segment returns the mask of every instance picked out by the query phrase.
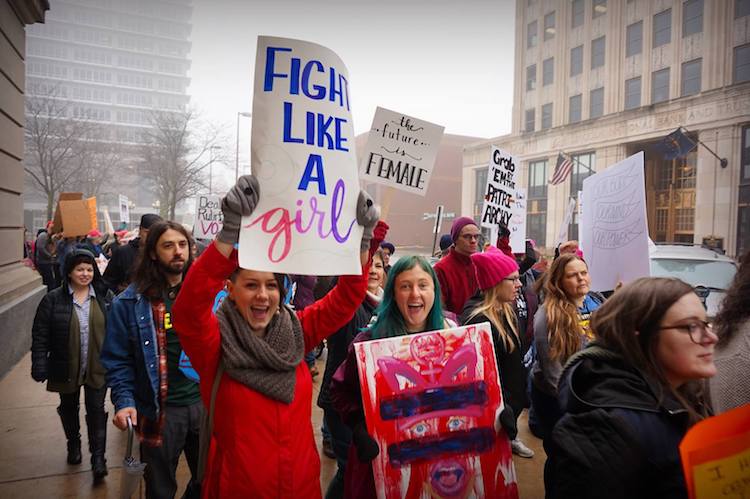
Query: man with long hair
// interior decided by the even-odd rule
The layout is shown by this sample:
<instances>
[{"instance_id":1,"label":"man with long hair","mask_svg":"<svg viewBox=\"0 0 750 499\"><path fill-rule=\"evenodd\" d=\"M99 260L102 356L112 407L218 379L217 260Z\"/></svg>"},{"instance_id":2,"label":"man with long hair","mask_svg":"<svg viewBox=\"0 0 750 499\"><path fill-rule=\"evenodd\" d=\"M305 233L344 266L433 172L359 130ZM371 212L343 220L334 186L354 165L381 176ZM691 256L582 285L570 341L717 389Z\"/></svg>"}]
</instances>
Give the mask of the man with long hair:
<instances>
[{"instance_id":1,"label":"man with long hair","mask_svg":"<svg viewBox=\"0 0 750 499\"><path fill-rule=\"evenodd\" d=\"M203 412L198 383L188 378L181 368L182 347L172 326L171 309L193 258L190 235L182 225L169 221L152 225L138 256L130 285L113 302L107 327L107 332L102 351L101 360L107 371L107 380L115 410L114 425L123 431L128 428L128 418L136 428L141 440L141 460L146 463L146 494L148 498L174 498L177 487L175 473L180 454L184 451L191 473L196 476L199 451L200 420ZM200 485L191 479L183 497L200 497Z\"/></svg>"}]
</instances>

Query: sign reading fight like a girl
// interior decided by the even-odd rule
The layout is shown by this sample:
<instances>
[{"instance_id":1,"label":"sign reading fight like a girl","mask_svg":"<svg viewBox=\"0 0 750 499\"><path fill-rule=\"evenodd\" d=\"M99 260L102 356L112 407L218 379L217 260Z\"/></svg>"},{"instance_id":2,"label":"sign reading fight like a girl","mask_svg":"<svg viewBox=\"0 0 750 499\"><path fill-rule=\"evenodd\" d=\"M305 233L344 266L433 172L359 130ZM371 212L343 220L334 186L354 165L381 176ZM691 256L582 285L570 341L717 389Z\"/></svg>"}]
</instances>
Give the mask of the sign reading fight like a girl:
<instances>
[{"instance_id":1,"label":"sign reading fight like a girl","mask_svg":"<svg viewBox=\"0 0 750 499\"><path fill-rule=\"evenodd\" d=\"M336 275L361 273L359 251L362 229L356 222L356 204L359 193L358 166L355 152L347 69L335 53L317 44L296 40L263 36L258 38L254 88L251 157L252 169L260 184L260 199L252 215L243 217L239 248L239 263L242 268L298 274Z\"/></svg>"}]
</instances>

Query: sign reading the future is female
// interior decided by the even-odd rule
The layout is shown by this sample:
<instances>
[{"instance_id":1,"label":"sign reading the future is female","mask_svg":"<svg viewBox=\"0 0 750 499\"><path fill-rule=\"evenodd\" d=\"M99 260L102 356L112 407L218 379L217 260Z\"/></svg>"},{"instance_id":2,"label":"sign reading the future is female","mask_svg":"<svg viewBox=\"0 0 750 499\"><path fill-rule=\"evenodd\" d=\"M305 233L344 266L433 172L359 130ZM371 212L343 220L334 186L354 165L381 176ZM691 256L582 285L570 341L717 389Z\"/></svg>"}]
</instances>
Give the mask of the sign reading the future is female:
<instances>
[{"instance_id":1,"label":"sign reading the future is female","mask_svg":"<svg viewBox=\"0 0 750 499\"><path fill-rule=\"evenodd\" d=\"M255 72L251 153L253 170L260 184L260 200L252 215L243 217L239 249L239 263L242 268L298 274L335 275L361 273L359 251L362 229L357 223L355 214L359 188L347 69L337 55L325 47L304 41L262 36L258 38Z\"/></svg>"},{"instance_id":2,"label":"sign reading the future is female","mask_svg":"<svg viewBox=\"0 0 750 499\"><path fill-rule=\"evenodd\" d=\"M360 172L365 180L386 185L423 196L426 194L444 127L437 125L406 115L378 107L375 114L360 167Z\"/></svg>"}]
</instances>

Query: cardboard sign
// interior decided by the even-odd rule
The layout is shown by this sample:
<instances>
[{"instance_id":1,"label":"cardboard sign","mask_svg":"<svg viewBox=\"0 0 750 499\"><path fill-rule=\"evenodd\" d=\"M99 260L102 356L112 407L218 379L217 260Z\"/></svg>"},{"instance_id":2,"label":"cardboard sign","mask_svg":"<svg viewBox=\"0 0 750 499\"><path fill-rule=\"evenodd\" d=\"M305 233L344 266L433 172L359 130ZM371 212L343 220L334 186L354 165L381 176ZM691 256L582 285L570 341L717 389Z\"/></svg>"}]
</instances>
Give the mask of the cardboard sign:
<instances>
[{"instance_id":1,"label":"cardboard sign","mask_svg":"<svg viewBox=\"0 0 750 499\"><path fill-rule=\"evenodd\" d=\"M444 127L386 109L377 107L360 166L360 173L365 180L389 186L408 192L425 196L444 129Z\"/></svg>"},{"instance_id":2,"label":"cardboard sign","mask_svg":"<svg viewBox=\"0 0 750 499\"><path fill-rule=\"evenodd\" d=\"M96 202L95 198L91 198L84 200L82 193L60 193L53 221L52 233L62 232L65 237L73 237L85 235L97 226L96 217Z\"/></svg>"},{"instance_id":3,"label":"cardboard sign","mask_svg":"<svg viewBox=\"0 0 750 499\"><path fill-rule=\"evenodd\" d=\"M60 208L60 204L62 201L73 200L79 200L83 199L83 193L67 192L63 192L59 194L58 201L53 219L53 224L51 230L52 234L60 232L63 230L63 226L62 213Z\"/></svg>"},{"instance_id":4,"label":"cardboard sign","mask_svg":"<svg viewBox=\"0 0 750 499\"><path fill-rule=\"evenodd\" d=\"M214 239L221 230L223 226L223 214L221 210L221 196L199 195L196 199L196 211L193 228L193 236L200 239Z\"/></svg>"},{"instance_id":5,"label":"cardboard sign","mask_svg":"<svg viewBox=\"0 0 750 499\"><path fill-rule=\"evenodd\" d=\"M689 430L680 445L680 451L689 497L695 499L731 498L736 499L746 498L750 492L750 403L740 407L700 422Z\"/></svg>"},{"instance_id":6,"label":"cardboard sign","mask_svg":"<svg viewBox=\"0 0 750 499\"><path fill-rule=\"evenodd\" d=\"M346 67L335 53L317 44L283 38L259 37L255 73L251 153L253 170L260 184L260 200L252 215L243 218L239 242L239 263L242 268L295 274L336 275L361 273L359 249L363 228L356 222L356 204L360 191Z\"/></svg>"},{"instance_id":7,"label":"cardboard sign","mask_svg":"<svg viewBox=\"0 0 750 499\"><path fill-rule=\"evenodd\" d=\"M115 230L113 225L109 211L107 207L103 207L103 211L105 222L105 229L106 233L110 234L114 234Z\"/></svg>"},{"instance_id":8,"label":"cardboard sign","mask_svg":"<svg viewBox=\"0 0 750 499\"><path fill-rule=\"evenodd\" d=\"M511 248L514 253L525 253L526 229L527 203L526 188L518 188L515 192L511 219L509 227L511 234L509 239Z\"/></svg>"},{"instance_id":9,"label":"cardboard sign","mask_svg":"<svg viewBox=\"0 0 750 499\"><path fill-rule=\"evenodd\" d=\"M650 276L644 172L644 153L640 152L583 180L583 195L586 201L583 207L580 230L583 243L582 249L588 265L591 278L591 289L598 291L613 290L619 281L626 283L640 277Z\"/></svg>"},{"instance_id":10,"label":"cardboard sign","mask_svg":"<svg viewBox=\"0 0 750 499\"><path fill-rule=\"evenodd\" d=\"M95 196L87 199L85 201L90 220L90 224L93 230L98 228L97 211L97 205Z\"/></svg>"},{"instance_id":11,"label":"cardboard sign","mask_svg":"<svg viewBox=\"0 0 750 499\"><path fill-rule=\"evenodd\" d=\"M489 323L364 342L354 344L368 432L378 442L381 452L372 463L377 494L380 499L469 497L482 498L518 498L518 493L510 443L504 430L495 428L496 417L504 406Z\"/></svg>"},{"instance_id":12,"label":"cardboard sign","mask_svg":"<svg viewBox=\"0 0 750 499\"><path fill-rule=\"evenodd\" d=\"M518 161L508 153L498 148L493 146L492 152L488 169L487 183L485 187L484 202L481 214L480 226L492 229L500 223L510 229L511 220L515 206L514 201L517 193L516 180Z\"/></svg>"},{"instance_id":13,"label":"cardboard sign","mask_svg":"<svg viewBox=\"0 0 750 499\"><path fill-rule=\"evenodd\" d=\"M130 223L129 202L128 197L121 195L119 195L119 203L120 223L124 222L128 224Z\"/></svg>"}]
</instances>

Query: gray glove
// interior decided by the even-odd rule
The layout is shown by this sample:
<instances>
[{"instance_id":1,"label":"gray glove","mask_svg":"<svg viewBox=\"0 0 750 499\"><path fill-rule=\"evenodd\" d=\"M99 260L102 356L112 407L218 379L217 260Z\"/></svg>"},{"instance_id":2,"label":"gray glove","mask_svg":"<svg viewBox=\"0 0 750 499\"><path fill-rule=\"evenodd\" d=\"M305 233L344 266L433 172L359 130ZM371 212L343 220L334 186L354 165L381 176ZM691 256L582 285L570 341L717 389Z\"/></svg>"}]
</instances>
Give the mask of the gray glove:
<instances>
[{"instance_id":1,"label":"gray glove","mask_svg":"<svg viewBox=\"0 0 750 499\"><path fill-rule=\"evenodd\" d=\"M237 243L239 239L239 234L242 217L251 215L257 205L259 198L259 184L256 178L252 175L239 176L236 185L229 190L222 201L221 207L223 215L223 227L217 238L219 241L233 245Z\"/></svg>"},{"instance_id":2,"label":"gray glove","mask_svg":"<svg viewBox=\"0 0 750 499\"><path fill-rule=\"evenodd\" d=\"M367 252L370 248L370 242L373 236L373 230L379 218L379 210L374 204L372 199L366 191L360 190L357 204L356 215L358 224L364 227L361 243L361 252Z\"/></svg>"}]
</instances>

